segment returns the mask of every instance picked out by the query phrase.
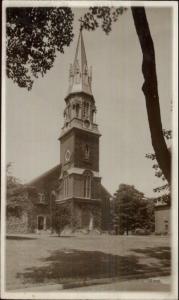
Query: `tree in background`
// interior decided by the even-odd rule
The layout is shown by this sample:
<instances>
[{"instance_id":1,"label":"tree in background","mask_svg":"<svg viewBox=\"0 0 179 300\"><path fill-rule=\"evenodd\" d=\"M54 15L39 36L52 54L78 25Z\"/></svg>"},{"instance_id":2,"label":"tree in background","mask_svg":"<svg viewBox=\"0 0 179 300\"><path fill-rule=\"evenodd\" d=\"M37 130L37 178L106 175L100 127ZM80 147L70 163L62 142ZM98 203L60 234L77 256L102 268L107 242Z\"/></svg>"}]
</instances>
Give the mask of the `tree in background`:
<instances>
[{"instance_id":1,"label":"tree in background","mask_svg":"<svg viewBox=\"0 0 179 300\"><path fill-rule=\"evenodd\" d=\"M17 178L12 175L12 163L10 162L11 163L7 163L6 170L6 210L7 216L10 216L21 217L22 211L24 210L29 213L30 216L32 214L32 210L33 204L37 202L38 196L38 192L36 188L32 186L27 186L21 183Z\"/></svg>"},{"instance_id":2,"label":"tree in background","mask_svg":"<svg viewBox=\"0 0 179 300\"><path fill-rule=\"evenodd\" d=\"M115 194L112 203L112 213L115 220L115 224L118 223L119 233L123 234L125 233L128 235L129 232L135 232L136 229L143 229L153 231L154 221L154 210L150 208L152 208L152 203L144 198L144 194L140 192L133 186L125 184L120 184L119 188Z\"/></svg>"},{"instance_id":3,"label":"tree in background","mask_svg":"<svg viewBox=\"0 0 179 300\"><path fill-rule=\"evenodd\" d=\"M53 230L55 231L60 235L63 230L66 226L70 226L71 214L71 209L69 204L63 204L56 207L57 208L53 211L52 226Z\"/></svg>"},{"instance_id":4,"label":"tree in background","mask_svg":"<svg viewBox=\"0 0 179 300\"><path fill-rule=\"evenodd\" d=\"M11 7L6 8L6 50L7 48L6 57L6 71L8 78L12 79L20 87L24 87L29 90L31 89L35 78L37 78L41 73L42 77L53 65L57 51L64 53L64 47L69 45L73 38L73 14L71 8L67 7Z\"/></svg>"},{"instance_id":5,"label":"tree in background","mask_svg":"<svg viewBox=\"0 0 179 300\"><path fill-rule=\"evenodd\" d=\"M8 162L10 163L7 163L6 168L6 181L7 193L7 197L12 195L15 190L22 188L22 185L18 179L12 175L12 162Z\"/></svg>"},{"instance_id":6,"label":"tree in background","mask_svg":"<svg viewBox=\"0 0 179 300\"><path fill-rule=\"evenodd\" d=\"M27 206L27 196L24 187L17 178L12 175L12 164L13 163L9 162L6 167L6 210L7 216L11 215L16 217L20 217L22 212L22 208Z\"/></svg>"}]
</instances>

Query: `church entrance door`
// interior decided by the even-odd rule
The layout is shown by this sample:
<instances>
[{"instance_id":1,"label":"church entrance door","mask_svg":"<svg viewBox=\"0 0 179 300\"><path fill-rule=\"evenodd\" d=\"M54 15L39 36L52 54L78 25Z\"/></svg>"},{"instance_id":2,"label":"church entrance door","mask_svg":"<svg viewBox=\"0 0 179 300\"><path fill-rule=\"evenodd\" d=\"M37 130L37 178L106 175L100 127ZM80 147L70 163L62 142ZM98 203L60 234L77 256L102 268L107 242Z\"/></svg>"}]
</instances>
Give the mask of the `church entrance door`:
<instances>
[{"instance_id":1,"label":"church entrance door","mask_svg":"<svg viewBox=\"0 0 179 300\"><path fill-rule=\"evenodd\" d=\"M86 210L83 210L82 215L82 225L83 229L84 227L88 229L89 231L93 230L94 224L93 224L94 222L92 213L88 210L84 211Z\"/></svg>"},{"instance_id":2,"label":"church entrance door","mask_svg":"<svg viewBox=\"0 0 179 300\"><path fill-rule=\"evenodd\" d=\"M82 213L82 220L81 224L82 222L82 227L85 228L89 228L90 218L90 212L87 210L83 210Z\"/></svg>"},{"instance_id":3,"label":"church entrance door","mask_svg":"<svg viewBox=\"0 0 179 300\"><path fill-rule=\"evenodd\" d=\"M38 216L38 230L44 230L44 217L42 216Z\"/></svg>"}]
</instances>

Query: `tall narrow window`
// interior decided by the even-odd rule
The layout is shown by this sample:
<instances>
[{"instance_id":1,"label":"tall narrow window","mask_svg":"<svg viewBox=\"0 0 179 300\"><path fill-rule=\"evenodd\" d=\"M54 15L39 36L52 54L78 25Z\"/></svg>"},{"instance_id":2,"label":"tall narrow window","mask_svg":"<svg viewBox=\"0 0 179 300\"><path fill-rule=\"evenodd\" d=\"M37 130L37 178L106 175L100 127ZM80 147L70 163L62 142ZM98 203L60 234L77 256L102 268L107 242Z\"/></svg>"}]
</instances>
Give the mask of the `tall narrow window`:
<instances>
[{"instance_id":1,"label":"tall narrow window","mask_svg":"<svg viewBox=\"0 0 179 300\"><path fill-rule=\"evenodd\" d=\"M84 194L85 198L90 198L91 196L91 176L90 175L86 175L84 179Z\"/></svg>"},{"instance_id":2,"label":"tall narrow window","mask_svg":"<svg viewBox=\"0 0 179 300\"><path fill-rule=\"evenodd\" d=\"M79 108L80 110L79 104L76 104L76 116L78 119L79 115Z\"/></svg>"},{"instance_id":3,"label":"tall narrow window","mask_svg":"<svg viewBox=\"0 0 179 300\"><path fill-rule=\"evenodd\" d=\"M89 147L86 143L85 148L85 159L88 160L89 158L90 153L89 148Z\"/></svg>"},{"instance_id":4,"label":"tall narrow window","mask_svg":"<svg viewBox=\"0 0 179 300\"><path fill-rule=\"evenodd\" d=\"M83 116L84 118L88 118L89 114L89 103L85 102L83 108Z\"/></svg>"},{"instance_id":5,"label":"tall narrow window","mask_svg":"<svg viewBox=\"0 0 179 300\"><path fill-rule=\"evenodd\" d=\"M88 117L89 105L89 103L86 103L85 112L86 119Z\"/></svg>"},{"instance_id":6,"label":"tall narrow window","mask_svg":"<svg viewBox=\"0 0 179 300\"><path fill-rule=\"evenodd\" d=\"M45 197L44 192L43 194L42 192L38 194L39 198L39 202L42 203L44 203L45 199Z\"/></svg>"},{"instance_id":7,"label":"tall narrow window","mask_svg":"<svg viewBox=\"0 0 179 300\"><path fill-rule=\"evenodd\" d=\"M69 184L69 180L68 176L65 176L64 179L64 197L67 197L68 196Z\"/></svg>"}]
</instances>

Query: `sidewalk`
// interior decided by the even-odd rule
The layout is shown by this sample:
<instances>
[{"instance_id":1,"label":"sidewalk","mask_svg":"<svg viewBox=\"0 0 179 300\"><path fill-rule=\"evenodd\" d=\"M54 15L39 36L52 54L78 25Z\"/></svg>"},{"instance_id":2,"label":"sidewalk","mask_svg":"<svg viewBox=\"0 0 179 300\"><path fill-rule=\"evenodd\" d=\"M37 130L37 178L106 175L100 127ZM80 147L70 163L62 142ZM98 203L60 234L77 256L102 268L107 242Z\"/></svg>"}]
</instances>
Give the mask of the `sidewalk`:
<instances>
[{"instance_id":1,"label":"sidewalk","mask_svg":"<svg viewBox=\"0 0 179 300\"><path fill-rule=\"evenodd\" d=\"M109 283L109 279L106 279L106 283L101 283L92 283L91 281L91 285L86 283L79 282L74 285L69 283L68 285L60 284L43 285L41 286L22 288L24 289L19 289L8 291L13 293L18 292L57 292L59 291L63 293L67 292L78 291L87 291L85 292L92 291L94 292L99 291L152 291L156 291L169 292L170 290L171 279L170 276L164 276L160 277L155 277L144 279L132 279L121 281L116 279Z\"/></svg>"},{"instance_id":2,"label":"sidewalk","mask_svg":"<svg viewBox=\"0 0 179 300\"><path fill-rule=\"evenodd\" d=\"M146 291L155 292L160 291L165 292L169 292L170 290L170 286L171 282L170 281L170 277L166 276L167 277L162 277L150 278L143 280L139 279L135 280L131 280L119 282L114 282L110 284L105 284L92 286L77 288L67 290L70 291L75 291L88 292L109 291L117 291L130 291L135 292L139 291L142 292Z\"/></svg>"}]
</instances>

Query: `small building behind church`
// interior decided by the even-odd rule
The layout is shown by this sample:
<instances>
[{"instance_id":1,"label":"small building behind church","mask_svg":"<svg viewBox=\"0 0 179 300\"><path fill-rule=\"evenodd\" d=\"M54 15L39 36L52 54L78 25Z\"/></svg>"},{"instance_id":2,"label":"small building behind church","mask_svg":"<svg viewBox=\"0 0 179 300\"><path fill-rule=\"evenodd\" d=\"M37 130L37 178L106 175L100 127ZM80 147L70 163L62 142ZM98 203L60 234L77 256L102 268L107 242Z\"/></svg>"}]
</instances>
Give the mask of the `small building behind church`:
<instances>
[{"instance_id":1,"label":"small building behind church","mask_svg":"<svg viewBox=\"0 0 179 300\"><path fill-rule=\"evenodd\" d=\"M162 200L162 197L160 197L155 199L155 234L160 235L169 235L171 230L171 208L170 204L165 201Z\"/></svg>"}]
</instances>

